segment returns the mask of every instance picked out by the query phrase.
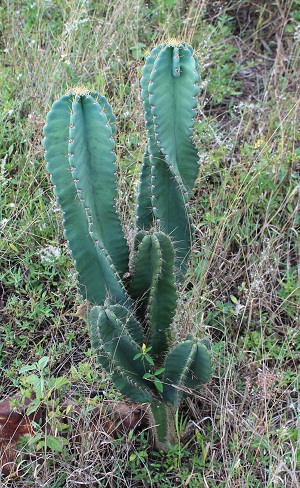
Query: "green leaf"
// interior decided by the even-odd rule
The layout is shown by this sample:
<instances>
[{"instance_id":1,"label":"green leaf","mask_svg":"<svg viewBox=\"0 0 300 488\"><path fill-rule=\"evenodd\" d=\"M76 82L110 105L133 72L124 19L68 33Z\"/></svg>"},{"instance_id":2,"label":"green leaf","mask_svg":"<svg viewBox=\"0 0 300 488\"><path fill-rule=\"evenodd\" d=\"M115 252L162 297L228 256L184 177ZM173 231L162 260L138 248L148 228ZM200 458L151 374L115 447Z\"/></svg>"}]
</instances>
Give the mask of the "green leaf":
<instances>
[{"instance_id":1,"label":"green leaf","mask_svg":"<svg viewBox=\"0 0 300 488\"><path fill-rule=\"evenodd\" d=\"M50 389L60 390L63 386L68 386L70 382L69 381L67 378L63 377L59 377L57 378L51 377L49 381L49 385Z\"/></svg>"},{"instance_id":2,"label":"green leaf","mask_svg":"<svg viewBox=\"0 0 300 488\"><path fill-rule=\"evenodd\" d=\"M19 373L22 374L27 373L25 372L36 370L37 368L37 363L34 363L30 365L25 365L20 368Z\"/></svg>"},{"instance_id":3,"label":"green leaf","mask_svg":"<svg viewBox=\"0 0 300 488\"><path fill-rule=\"evenodd\" d=\"M38 361L37 365L37 369L39 369L41 371L48 365L49 361L50 358L46 356L44 357L43 357Z\"/></svg>"},{"instance_id":4,"label":"green leaf","mask_svg":"<svg viewBox=\"0 0 300 488\"><path fill-rule=\"evenodd\" d=\"M30 415L35 412L36 412L39 407L40 407L41 403L39 399L37 398L38 399L34 399L29 405L26 410L26 414L29 415Z\"/></svg>"},{"instance_id":5,"label":"green leaf","mask_svg":"<svg viewBox=\"0 0 300 488\"><path fill-rule=\"evenodd\" d=\"M161 368L159 369L154 372L154 375L158 376L159 375L165 371L165 368Z\"/></svg>"},{"instance_id":6,"label":"green leaf","mask_svg":"<svg viewBox=\"0 0 300 488\"><path fill-rule=\"evenodd\" d=\"M37 397L40 398L43 396L44 390L44 383L43 379L36 374L32 374L25 378L26 383L28 383L32 386Z\"/></svg>"},{"instance_id":7,"label":"green leaf","mask_svg":"<svg viewBox=\"0 0 300 488\"><path fill-rule=\"evenodd\" d=\"M29 446L33 446L35 445L40 441L42 437L42 433L41 432L37 432L33 437L29 437L29 440L28 438L27 442Z\"/></svg>"},{"instance_id":8,"label":"green leaf","mask_svg":"<svg viewBox=\"0 0 300 488\"><path fill-rule=\"evenodd\" d=\"M155 387L156 387L158 391L162 393L163 391L163 386L162 382L158 379L156 378L154 381Z\"/></svg>"},{"instance_id":9,"label":"green leaf","mask_svg":"<svg viewBox=\"0 0 300 488\"><path fill-rule=\"evenodd\" d=\"M61 452L62 450L63 445L62 440L61 438L57 438L51 435L47 435L45 438L45 443L47 448L49 448L53 451L57 452Z\"/></svg>"},{"instance_id":10,"label":"green leaf","mask_svg":"<svg viewBox=\"0 0 300 488\"><path fill-rule=\"evenodd\" d=\"M145 46L145 44L139 42L134 46L130 47L131 53L132 51L132 56L137 60L143 57L143 49Z\"/></svg>"},{"instance_id":11,"label":"green leaf","mask_svg":"<svg viewBox=\"0 0 300 488\"><path fill-rule=\"evenodd\" d=\"M152 358L147 354L146 353L145 358L149 364L154 365L154 362Z\"/></svg>"}]
</instances>

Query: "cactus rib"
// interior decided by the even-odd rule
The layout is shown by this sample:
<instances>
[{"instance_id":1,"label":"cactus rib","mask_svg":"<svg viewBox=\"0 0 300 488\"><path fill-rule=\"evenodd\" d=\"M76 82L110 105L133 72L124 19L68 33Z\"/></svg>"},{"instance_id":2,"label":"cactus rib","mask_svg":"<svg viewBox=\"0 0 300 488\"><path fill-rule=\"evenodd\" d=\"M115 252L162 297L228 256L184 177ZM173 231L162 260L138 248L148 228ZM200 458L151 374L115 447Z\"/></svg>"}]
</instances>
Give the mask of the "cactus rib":
<instances>
[{"instance_id":1,"label":"cactus rib","mask_svg":"<svg viewBox=\"0 0 300 488\"><path fill-rule=\"evenodd\" d=\"M148 308L148 313L151 332L151 338L152 354L155 359L158 366L160 366L171 342L171 325L175 314L177 299L177 292L175 284L175 276L174 272L175 260L174 248L170 239L167 235L161 232L156 232L154 235L157 239L159 243L161 266L160 273L157 280L152 285L150 289Z\"/></svg>"},{"instance_id":2,"label":"cactus rib","mask_svg":"<svg viewBox=\"0 0 300 488\"><path fill-rule=\"evenodd\" d=\"M159 229L171 237L176 253L176 275L181 282L186 272L193 239L190 210L186 197L185 190L175 179L172 175L170 170L164 161L158 158L150 157L153 163L151 168L152 182L151 186L153 210Z\"/></svg>"},{"instance_id":3,"label":"cactus rib","mask_svg":"<svg viewBox=\"0 0 300 488\"><path fill-rule=\"evenodd\" d=\"M175 255L171 240L168 236L161 232L155 232L152 234L146 234L140 243L137 250L134 266L134 273L130 287L131 295L138 304L137 313L142 319L146 317L150 327L148 341L152 348L151 353L159 365L169 345L171 325L176 310L177 294L175 283L174 264L175 266Z\"/></svg>"},{"instance_id":4,"label":"cactus rib","mask_svg":"<svg viewBox=\"0 0 300 488\"><path fill-rule=\"evenodd\" d=\"M104 98L94 92L93 96L75 96L72 101L72 108L70 116L69 145L68 149L72 175L85 206L87 212L91 234L95 241L99 241L106 250L121 277L128 271L128 249L123 233L120 221L115 209L115 202L117 195L115 174L117 169L115 152L115 144L111 124L106 114L112 112ZM111 222L109 227L107 221Z\"/></svg>"},{"instance_id":5,"label":"cactus rib","mask_svg":"<svg viewBox=\"0 0 300 488\"><path fill-rule=\"evenodd\" d=\"M151 199L151 171L150 156L147 148L144 154L143 158L142 167L140 173L139 186L137 198L136 217L136 223L137 229L141 230L143 229L148 230L152 228L154 223L154 216L152 208Z\"/></svg>"}]
</instances>

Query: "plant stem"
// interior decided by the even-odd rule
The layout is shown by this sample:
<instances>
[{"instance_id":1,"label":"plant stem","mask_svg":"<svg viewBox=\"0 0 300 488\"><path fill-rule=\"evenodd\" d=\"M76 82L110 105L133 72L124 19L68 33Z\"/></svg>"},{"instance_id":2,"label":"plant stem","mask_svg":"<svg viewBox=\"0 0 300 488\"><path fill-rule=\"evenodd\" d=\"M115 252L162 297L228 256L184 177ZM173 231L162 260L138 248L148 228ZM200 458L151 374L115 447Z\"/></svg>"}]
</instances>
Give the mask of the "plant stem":
<instances>
[{"instance_id":1,"label":"plant stem","mask_svg":"<svg viewBox=\"0 0 300 488\"><path fill-rule=\"evenodd\" d=\"M157 400L151 402L149 411L148 416L149 414L150 425L152 428L156 446L161 449L167 452L170 444L175 445L178 440L176 432L175 421L175 415L176 409L172 405L164 403Z\"/></svg>"}]
</instances>

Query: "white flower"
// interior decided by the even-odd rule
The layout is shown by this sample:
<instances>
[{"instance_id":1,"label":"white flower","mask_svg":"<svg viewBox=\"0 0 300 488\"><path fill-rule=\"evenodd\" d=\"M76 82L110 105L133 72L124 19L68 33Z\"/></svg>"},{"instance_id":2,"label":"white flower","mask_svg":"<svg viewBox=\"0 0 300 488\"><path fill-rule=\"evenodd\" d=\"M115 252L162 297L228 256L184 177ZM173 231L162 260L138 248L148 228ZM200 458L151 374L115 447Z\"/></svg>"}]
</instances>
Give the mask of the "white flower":
<instances>
[{"instance_id":1,"label":"white flower","mask_svg":"<svg viewBox=\"0 0 300 488\"><path fill-rule=\"evenodd\" d=\"M9 221L11 219L5 218L0 221L0 226L4 228Z\"/></svg>"},{"instance_id":2,"label":"white flower","mask_svg":"<svg viewBox=\"0 0 300 488\"><path fill-rule=\"evenodd\" d=\"M45 263L50 263L55 261L58 260L61 255L61 252L59 248L52 245L48 245L43 248L41 248L39 254L42 262Z\"/></svg>"}]
</instances>

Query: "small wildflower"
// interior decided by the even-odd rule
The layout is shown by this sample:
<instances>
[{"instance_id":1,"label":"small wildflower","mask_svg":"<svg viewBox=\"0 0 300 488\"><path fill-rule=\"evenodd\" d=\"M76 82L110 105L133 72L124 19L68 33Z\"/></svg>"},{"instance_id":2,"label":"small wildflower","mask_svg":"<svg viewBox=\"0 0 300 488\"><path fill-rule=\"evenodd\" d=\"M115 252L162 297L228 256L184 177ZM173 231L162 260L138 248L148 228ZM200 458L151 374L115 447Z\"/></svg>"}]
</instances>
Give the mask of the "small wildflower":
<instances>
[{"instance_id":1,"label":"small wildflower","mask_svg":"<svg viewBox=\"0 0 300 488\"><path fill-rule=\"evenodd\" d=\"M5 218L0 221L0 226L4 228L9 221L11 219Z\"/></svg>"},{"instance_id":2,"label":"small wildflower","mask_svg":"<svg viewBox=\"0 0 300 488\"><path fill-rule=\"evenodd\" d=\"M63 62L68 65L72 64L71 63L71 62L68 58L68 53L65 53L65 52L61 54L60 59Z\"/></svg>"},{"instance_id":3,"label":"small wildflower","mask_svg":"<svg viewBox=\"0 0 300 488\"><path fill-rule=\"evenodd\" d=\"M1 182L3 186L7 184L8 183L8 179L6 177L6 163L8 159L8 154L6 154L6 156L1 160L0 165L0 182Z\"/></svg>"},{"instance_id":4,"label":"small wildflower","mask_svg":"<svg viewBox=\"0 0 300 488\"><path fill-rule=\"evenodd\" d=\"M245 306L243 305L238 301L235 306L235 312L237 316L241 314L240 313L244 310Z\"/></svg>"},{"instance_id":5,"label":"small wildflower","mask_svg":"<svg viewBox=\"0 0 300 488\"><path fill-rule=\"evenodd\" d=\"M257 148L261 147L264 143L265 142L265 138L263 136L259 138L258 138L254 144L254 147Z\"/></svg>"},{"instance_id":6,"label":"small wildflower","mask_svg":"<svg viewBox=\"0 0 300 488\"><path fill-rule=\"evenodd\" d=\"M55 261L59 259L61 255L61 252L59 248L52 245L48 245L40 250L39 254L42 262L45 263L50 263Z\"/></svg>"}]
</instances>

